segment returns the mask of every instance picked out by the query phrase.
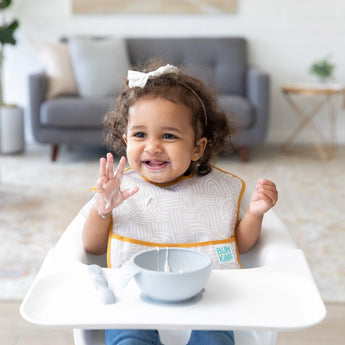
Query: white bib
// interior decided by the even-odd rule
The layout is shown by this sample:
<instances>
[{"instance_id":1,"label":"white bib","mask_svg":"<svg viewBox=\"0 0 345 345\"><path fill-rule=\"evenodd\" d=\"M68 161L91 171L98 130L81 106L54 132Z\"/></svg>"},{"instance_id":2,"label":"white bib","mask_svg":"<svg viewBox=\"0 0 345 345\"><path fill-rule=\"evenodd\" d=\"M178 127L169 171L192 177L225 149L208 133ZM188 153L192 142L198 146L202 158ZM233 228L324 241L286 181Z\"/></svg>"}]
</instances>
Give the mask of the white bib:
<instances>
[{"instance_id":1,"label":"white bib","mask_svg":"<svg viewBox=\"0 0 345 345\"><path fill-rule=\"evenodd\" d=\"M241 268L235 237L235 232L238 222L240 205L245 186L244 181L234 175L213 167L210 173L204 176L192 175L183 177L173 184L157 185L144 180L140 175L129 169L124 173L121 189L127 189L135 185L139 187L139 192L112 211L112 222L109 230L108 253L108 266L118 268L135 254L143 250L159 247L177 247L190 248L202 251L213 259L213 268Z\"/></svg>"}]
</instances>

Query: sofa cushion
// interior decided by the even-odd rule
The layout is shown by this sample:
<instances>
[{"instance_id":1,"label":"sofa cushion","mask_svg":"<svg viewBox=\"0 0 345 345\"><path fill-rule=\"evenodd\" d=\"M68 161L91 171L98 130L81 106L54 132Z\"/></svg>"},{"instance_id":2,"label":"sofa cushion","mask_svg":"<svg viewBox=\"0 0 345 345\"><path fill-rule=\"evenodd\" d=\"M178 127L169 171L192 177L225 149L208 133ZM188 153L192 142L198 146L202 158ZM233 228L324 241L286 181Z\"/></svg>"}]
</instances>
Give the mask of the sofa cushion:
<instances>
[{"instance_id":1,"label":"sofa cushion","mask_svg":"<svg viewBox=\"0 0 345 345\"><path fill-rule=\"evenodd\" d=\"M213 37L211 38L128 38L127 42L130 61L134 66L140 66L144 62L152 58L161 58L167 63L186 66L189 73L202 79L212 88L221 94L231 94L245 96L245 86L247 63L247 56L246 39L235 37Z\"/></svg>"},{"instance_id":2,"label":"sofa cushion","mask_svg":"<svg viewBox=\"0 0 345 345\"><path fill-rule=\"evenodd\" d=\"M222 95L218 95L218 102L221 109L227 113L230 119L234 120L235 124L236 124L238 129L245 129L250 127L254 123L255 119L254 109L252 107L249 102L246 98L240 96L224 95L220 94Z\"/></svg>"},{"instance_id":3,"label":"sofa cushion","mask_svg":"<svg viewBox=\"0 0 345 345\"><path fill-rule=\"evenodd\" d=\"M78 95L78 87L74 75L70 58L70 54L68 45L63 43L58 44L54 43L47 43L33 40L32 45L36 52L39 59L43 65L48 79L48 83L46 97L49 99L62 95Z\"/></svg>"},{"instance_id":4,"label":"sofa cushion","mask_svg":"<svg viewBox=\"0 0 345 345\"><path fill-rule=\"evenodd\" d=\"M104 116L114 103L114 98L112 97L106 98L92 99L65 97L46 101L41 105L40 118L41 125L48 127L69 128L93 128L102 127Z\"/></svg>"},{"instance_id":5,"label":"sofa cushion","mask_svg":"<svg viewBox=\"0 0 345 345\"><path fill-rule=\"evenodd\" d=\"M82 97L89 98L93 98L113 96L119 91L122 85L122 80L126 77L129 66L127 51L126 47L122 39L105 39L83 38L70 38L68 42L70 50L72 64L78 86L79 93Z\"/></svg>"}]
</instances>

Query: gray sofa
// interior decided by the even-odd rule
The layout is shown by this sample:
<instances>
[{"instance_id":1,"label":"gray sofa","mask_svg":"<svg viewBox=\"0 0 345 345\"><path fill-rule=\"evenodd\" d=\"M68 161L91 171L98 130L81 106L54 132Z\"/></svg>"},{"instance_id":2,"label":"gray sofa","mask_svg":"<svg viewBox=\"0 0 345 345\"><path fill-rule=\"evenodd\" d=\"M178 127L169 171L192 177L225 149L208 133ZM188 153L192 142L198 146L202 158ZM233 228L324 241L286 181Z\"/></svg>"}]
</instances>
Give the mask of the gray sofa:
<instances>
[{"instance_id":1,"label":"gray sofa","mask_svg":"<svg viewBox=\"0 0 345 345\"><path fill-rule=\"evenodd\" d=\"M268 126L269 108L269 76L258 68L248 65L247 42L244 38L230 37L220 38L129 38L125 40L131 66L138 66L150 58L155 57L163 58L165 62L177 65L184 65L190 73L203 79L210 87L215 88L219 97L220 106L229 114L234 114L238 123L239 133L234 140L243 161L248 160L247 149L260 144L264 142ZM47 86L47 79L43 71L29 76L29 106L32 129L35 141L52 145L51 159L56 160L59 145L80 144L102 146L104 142L102 123L104 115L112 105L115 97L96 99L83 98L76 96L60 97L48 100L45 97Z\"/></svg>"}]
</instances>

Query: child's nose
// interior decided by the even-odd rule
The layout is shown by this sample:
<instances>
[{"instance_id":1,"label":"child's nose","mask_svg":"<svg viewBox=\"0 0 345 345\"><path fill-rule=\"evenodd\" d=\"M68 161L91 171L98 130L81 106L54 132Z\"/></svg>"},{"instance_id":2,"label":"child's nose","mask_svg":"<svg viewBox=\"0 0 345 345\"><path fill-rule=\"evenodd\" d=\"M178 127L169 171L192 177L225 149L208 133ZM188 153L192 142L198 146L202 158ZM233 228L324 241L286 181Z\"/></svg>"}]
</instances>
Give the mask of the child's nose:
<instances>
[{"instance_id":1,"label":"child's nose","mask_svg":"<svg viewBox=\"0 0 345 345\"><path fill-rule=\"evenodd\" d=\"M161 145L159 140L157 139L151 139L147 141L145 149L148 153L153 154L161 151Z\"/></svg>"}]
</instances>

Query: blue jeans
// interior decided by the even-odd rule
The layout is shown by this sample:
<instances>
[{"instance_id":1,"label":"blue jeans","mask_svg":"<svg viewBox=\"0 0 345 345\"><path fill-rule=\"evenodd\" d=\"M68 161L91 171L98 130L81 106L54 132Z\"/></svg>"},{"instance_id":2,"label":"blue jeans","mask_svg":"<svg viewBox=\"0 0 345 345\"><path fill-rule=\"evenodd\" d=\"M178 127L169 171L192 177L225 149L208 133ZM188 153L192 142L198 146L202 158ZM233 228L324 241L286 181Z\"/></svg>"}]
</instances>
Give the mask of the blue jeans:
<instances>
[{"instance_id":1,"label":"blue jeans","mask_svg":"<svg viewBox=\"0 0 345 345\"><path fill-rule=\"evenodd\" d=\"M163 345L160 341L158 332L155 330L105 330L105 344L108 345ZM192 331L190 340L187 345L235 345L234 336L233 331Z\"/></svg>"}]
</instances>

